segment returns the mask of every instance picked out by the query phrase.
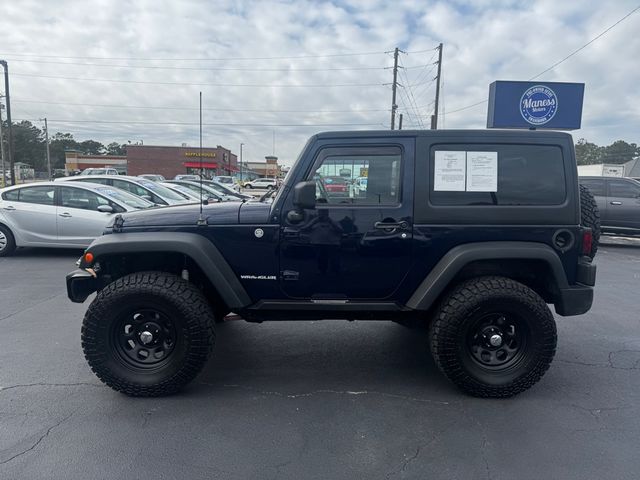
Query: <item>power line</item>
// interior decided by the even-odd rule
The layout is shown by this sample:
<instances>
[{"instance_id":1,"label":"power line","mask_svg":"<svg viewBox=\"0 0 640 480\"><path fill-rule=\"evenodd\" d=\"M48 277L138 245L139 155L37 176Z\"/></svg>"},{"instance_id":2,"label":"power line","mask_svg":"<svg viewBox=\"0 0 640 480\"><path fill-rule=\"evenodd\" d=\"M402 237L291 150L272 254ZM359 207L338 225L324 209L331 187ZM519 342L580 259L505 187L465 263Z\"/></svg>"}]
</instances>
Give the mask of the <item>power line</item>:
<instances>
[{"instance_id":1,"label":"power line","mask_svg":"<svg viewBox=\"0 0 640 480\"><path fill-rule=\"evenodd\" d=\"M533 80L546 73L554 69L554 68L570 58L603 36L616 26L640 9L640 5L639 5L595 37L562 59L528 80ZM448 114L455 113L475 107L488 102L488 99L487 99L456 109L448 111Z\"/></svg>"},{"instance_id":2,"label":"power line","mask_svg":"<svg viewBox=\"0 0 640 480\"><path fill-rule=\"evenodd\" d=\"M165 110L177 110L192 111L199 109L196 107L183 107L161 106L128 105L75 103L53 102L47 101L25 100L16 100L12 103L21 103L66 106L92 107L101 108L138 109ZM389 108L373 109L330 110L319 110L315 111L307 110L276 110L254 109L203 108L203 111L230 112L252 112L275 113L350 113L373 112L378 112L389 111Z\"/></svg>"},{"instance_id":3,"label":"power line","mask_svg":"<svg viewBox=\"0 0 640 480\"><path fill-rule=\"evenodd\" d=\"M103 82L137 84L166 85L199 86L234 87L260 87L283 88L299 87L310 88L350 87L362 87L381 86L381 83L349 84L244 84L193 82L169 82L147 81L116 79L91 78L81 77L70 77L50 75L31 74L23 73L12 73L12 76L34 77L39 78L58 79L76 81Z\"/></svg>"},{"instance_id":4,"label":"power line","mask_svg":"<svg viewBox=\"0 0 640 480\"><path fill-rule=\"evenodd\" d=\"M318 124L298 123L278 124L256 123L225 123L202 123L206 126L231 126L254 127L323 127L346 126L379 126L383 123L332 123ZM188 126L199 125L199 122L157 122L135 121L119 121L97 120L83 120L61 119L48 119L49 123L55 122L69 124L115 124L138 125L155 125L178 126ZM26 119L15 119L21 121L36 121L39 119Z\"/></svg>"},{"instance_id":5,"label":"power line","mask_svg":"<svg viewBox=\"0 0 640 480\"><path fill-rule=\"evenodd\" d=\"M252 57L196 57L186 58L164 57L117 57L95 56L50 55L46 55L29 53L12 53L6 52L0 53L3 56L29 57L40 58L75 59L100 60L128 60L151 61L217 61L268 60L291 59L316 58L350 57L355 56L385 55L388 52L379 51L374 52L360 52L321 54L282 56Z\"/></svg>"},{"instance_id":6,"label":"power line","mask_svg":"<svg viewBox=\"0 0 640 480\"><path fill-rule=\"evenodd\" d=\"M419 111L417 108L417 103L413 94L411 86L409 83L408 77L402 65L402 61L400 59L401 68L402 66L401 74L403 74L406 82L406 87L403 87L408 94L409 103L414 109L415 114L422 128L424 127L422 120L419 116Z\"/></svg>"},{"instance_id":7,"label":"power line","mask_svg":"<svg viewBox=\"0 0 640 480\"><path fill-rule=\"evenodd\" d=\"M65 62L45 60L27 60L6 58L11 62L22 63L49 64L63 66L71 65L78 66L103 67L113 68L136 69L176 70L197 71L235 71L258 72L286 72L299 71L303 72L322 71L351 71L374 70L383 70L389 67L360 66L362 67L336 67L314 68L289 68L285 67L277 68L261 68L239 67L197 67L183 66L161 65L131 65L78 62ZM419 65L411 68L420 68L424 65Z\"/></svg>"},{"instance_id":8,"label":"power line","mask_svg":"<svg viewBox=\"0 0 640 480\"><path fill-rule=\"evenodd\" d=\"M640 5L634 9L591 40L568 55L541 72L534 76L528 80L533 80L553 69L579 52L597 40L627 18L640 9Z\"/></svg>"}]
</instances>

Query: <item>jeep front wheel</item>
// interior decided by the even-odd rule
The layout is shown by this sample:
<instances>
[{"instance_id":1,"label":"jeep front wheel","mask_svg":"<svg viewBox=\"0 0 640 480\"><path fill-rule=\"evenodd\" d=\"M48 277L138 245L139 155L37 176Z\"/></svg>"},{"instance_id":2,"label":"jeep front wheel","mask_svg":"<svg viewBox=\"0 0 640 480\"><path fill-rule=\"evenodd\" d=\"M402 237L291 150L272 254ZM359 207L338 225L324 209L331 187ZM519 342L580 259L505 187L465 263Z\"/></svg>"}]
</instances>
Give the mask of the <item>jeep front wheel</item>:
<instances>
[{"instance_id":1,"label":"jeep front wheel","mask_svg":"<svg viewBox=\"0 0 640 480\"><path fill-rule=\"evenodd\" d=\"M503 398L515 395L531 387L544 375L554 357L557 339L555 322L552 314L543 299L531 289L520 283L504 277L484 277L466 281L455 288L444 300L430 328L431 350L438 367L460 389L473 396Z\"/></svg>"},{"instance_id":2,"label":"jeep front wheel","mask_svg":"<svg viewBox=\"0 0 640 480\"><path fill-rule=\"evenodd\" d=\"M86 358L92 370L104 383L116 390L131 396L159 396L173 393L179 390L196 376L206 363L214 346L215 336L212 310L203 295L195 286L175 275L159 272L144 272L131 274L115 281L99 292L86 313L82 328L82 347Z\"/></svg>"}]
</instances>

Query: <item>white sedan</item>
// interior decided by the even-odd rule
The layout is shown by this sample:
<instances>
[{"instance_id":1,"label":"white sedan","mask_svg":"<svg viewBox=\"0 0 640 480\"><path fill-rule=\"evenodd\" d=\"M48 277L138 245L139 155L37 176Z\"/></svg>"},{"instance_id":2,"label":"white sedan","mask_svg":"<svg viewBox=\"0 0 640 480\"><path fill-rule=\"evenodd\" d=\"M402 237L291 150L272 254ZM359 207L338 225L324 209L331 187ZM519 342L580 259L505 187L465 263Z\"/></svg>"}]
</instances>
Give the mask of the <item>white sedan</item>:
<instances>
[{"instance_id":1,"label":"white sedan","mask_svg":"<svg viewBox=\"0 0 640 480\"><path fill-rule=\"evenodd\" d=\"M83 182L42 182L4 188L0 190L0 257L8 256L18 247L84 248L100 235L112 216L119 213L149 208L155 206L150 202L114 187Z\"/></svg>"}]
</instances>

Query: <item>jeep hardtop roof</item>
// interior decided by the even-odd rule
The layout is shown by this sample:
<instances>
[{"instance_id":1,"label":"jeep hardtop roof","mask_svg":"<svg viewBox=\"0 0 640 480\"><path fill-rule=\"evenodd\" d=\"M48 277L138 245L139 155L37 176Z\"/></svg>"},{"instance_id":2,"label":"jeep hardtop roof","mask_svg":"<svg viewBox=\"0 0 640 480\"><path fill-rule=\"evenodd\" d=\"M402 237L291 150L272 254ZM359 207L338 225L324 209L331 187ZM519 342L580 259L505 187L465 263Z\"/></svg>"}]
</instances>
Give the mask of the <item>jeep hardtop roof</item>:
<instances>
[{"instance_id":1,"label":"jeep hardtop roof","mask_svg":"<svg viewBox=\"0 0 640 480\"><path fill-rule=\"evenodd\" d=\"M453 137L487 136L489 137L498 136L506 138L518 138L529 137L538 139L542 138L555 139L572 139L571 134L565 132L541 130L473 129L441 129L437 130L365 130L343 131L331 131L321 132L311 137L310 140L315 139L323 140L324 139L347 138L414 137L446 136Z\"/></svg>"}]
</instances>

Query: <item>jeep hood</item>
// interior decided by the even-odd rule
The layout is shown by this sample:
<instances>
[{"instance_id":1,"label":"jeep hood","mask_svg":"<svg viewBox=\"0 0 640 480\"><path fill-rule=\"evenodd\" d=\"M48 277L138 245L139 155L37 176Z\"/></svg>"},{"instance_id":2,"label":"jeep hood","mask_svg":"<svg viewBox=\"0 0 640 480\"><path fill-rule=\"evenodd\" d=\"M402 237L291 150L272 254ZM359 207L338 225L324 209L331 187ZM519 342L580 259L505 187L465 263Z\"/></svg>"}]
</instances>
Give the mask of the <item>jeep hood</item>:
<instances>
[{"instance_id":1,"label":"jeep hood","mask_svg":"<svg viewBox=\"0 0 640 480\"><path fill-rule=\"evenodd\" d=\"M122 214L113 217L116 224L121 223L121 229L126 230L132 228L181 226L196 226L200 215L200 204L188 204L155 208ZM243 203L239 202L222 202L202 206L202 215L208 225L230 225L242 223L264 223L268 221L271 204L266 203L252 202ZM116 219L121 216L121 220Z\"/></svg>"}]
</instances>

